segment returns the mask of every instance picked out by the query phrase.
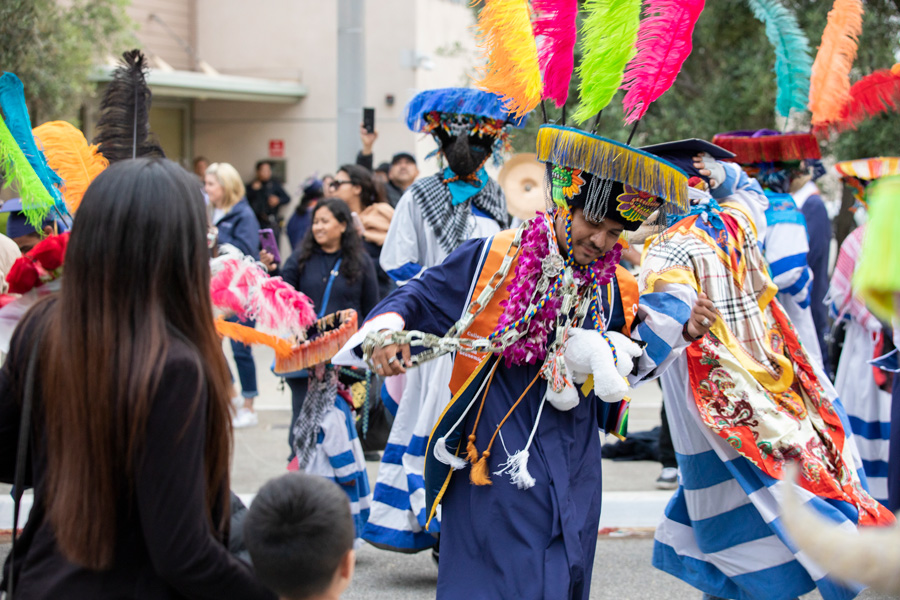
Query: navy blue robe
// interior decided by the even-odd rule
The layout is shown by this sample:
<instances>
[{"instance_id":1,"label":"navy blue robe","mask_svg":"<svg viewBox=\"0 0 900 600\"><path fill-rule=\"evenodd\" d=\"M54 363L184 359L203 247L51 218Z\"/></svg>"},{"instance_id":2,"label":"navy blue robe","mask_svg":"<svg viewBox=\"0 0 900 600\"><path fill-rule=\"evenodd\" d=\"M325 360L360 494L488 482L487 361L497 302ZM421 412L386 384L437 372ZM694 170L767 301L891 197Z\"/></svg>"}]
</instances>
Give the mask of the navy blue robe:
<instances>
[{"instance_id":1,"label":"navy blue robe","mask_svg":"<svg viewBox=\"0 0 900 600\"><path fill-rule=\"evenodd\" d=\"M441 552L437 595L438 599L588 599L601 507L601 465L599 423L609 410L591 394L571 410L563 413L546 404L531 448L528 469L537 482L531 489L519 490L506 475L495 474L508 456L525 447L547 385L541 378L505 423L492 448L489 463L492 486L475 486L469 482L469 469L453 472L441 505ZM394 292L374 309L369 318L393 312L402 316L407 328L442 335L461 317L480 267L485 240L466 241L442 263ZM540 364L506 367L504 362L496 371L476 434L478 452L483 452L499 423L539 371ZM610 329L620 329L625 322L620 302L615 305ZM466 436L471 432L477 410L471 410L462 428Z\"/></svg>"}]
</instances>

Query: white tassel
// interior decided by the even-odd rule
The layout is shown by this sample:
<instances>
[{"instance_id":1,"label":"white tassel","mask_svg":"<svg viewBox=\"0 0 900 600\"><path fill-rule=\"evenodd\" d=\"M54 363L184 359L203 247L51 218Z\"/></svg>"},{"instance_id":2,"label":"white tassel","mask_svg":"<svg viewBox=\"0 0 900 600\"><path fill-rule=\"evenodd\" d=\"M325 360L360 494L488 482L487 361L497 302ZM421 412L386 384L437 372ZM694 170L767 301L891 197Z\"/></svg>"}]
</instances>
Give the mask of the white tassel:
<instances>
[{"instance_id":1,"label":"white tassel","mask_svg":"<svg viewBox=\"0 0 900 600\"><path fill-rule=\"evenodd\" d=\"M466 467L468 463L465 459L453 455L446 447L446 435L437 440L433 452L433 456L440 462L449 466L454 470L460 470ZM485 377L476 393L455 424L450 429L447 435L451 432L456 431L460 426L466 417L468 413L479 397L490 379L492 374L497 368L501 361L498 358L492 369L492 373L488 373Z\"/></svg>"},{"instance_id":2,"label":"white tassel","mask_svg":"<svg viewBox=\"0 0 900 600\"><path fill-rule=\"evenodd\" d=\"M525 448L510 455L501 434L501 443L507 455L507 460L495 474L496 475L509 474L512 483L516 484L519 489L528 489L534 486L536 481L532 475L528 472L527 465L530 454L529 450L538 429L542 413L547 398L546 394L540 403L533 427L526 444Z\"/></svg>"},{"instance_id":3,"label":"white tassel","mask_svg":"<svg viewBox=\"0 0 900 600\"><path fill-rule=\"evenodd\" d=\"M433 452L433 456L440 462L449 466L454 470L460 470L466 467L468 463L465 459L454 455L450 452L446 445L446 436L445 436L438 439L435 444Z\"/></svg>"},{"instance_id":4,"label":"white tassel","mask_svg":"<svg viewBox=\"0 0 900 600\"><path fill-rule=\"evenodd\" d=\"M528 449L516 451L512 456L509 456L506 462L502 464L500 470L494 473L498 475L508 474L512 483L516 484L519 489L528 489L534 486L536 482L534 478L528 471L527 464L530 454Z\"/></svg>"}]
</instances>

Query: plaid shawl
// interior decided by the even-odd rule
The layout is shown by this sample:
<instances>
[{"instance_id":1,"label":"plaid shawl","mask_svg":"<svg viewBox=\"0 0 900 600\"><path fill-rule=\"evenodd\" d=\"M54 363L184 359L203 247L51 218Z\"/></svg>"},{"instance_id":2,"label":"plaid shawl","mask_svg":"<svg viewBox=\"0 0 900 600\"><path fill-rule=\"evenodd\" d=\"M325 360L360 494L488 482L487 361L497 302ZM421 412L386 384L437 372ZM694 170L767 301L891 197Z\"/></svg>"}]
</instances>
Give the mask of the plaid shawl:
<instances>
[{"instance_id":1,"label":"plaid shawl","mask_svg":"<svg viewBox=\"0 0 900 600\"><path fill-rule=\"evenodd\" d=\"M820 379L776 297L777 287L770 279L749 218L737 206L727 206L719 213L724 227L717 230L698 214L679 221L649 248L639 282L642 294L654 292L658 283L687 284L707 294L720 315L707 335L686 348L689 385L698 413L707 427L768 476L781 480L785 462L796 459L801 467L801 486L821 497L850 502L859 512L859 523L870 525L891 523L894 517L866 492L854 467L852 451L844 449L845 434L832 387Z\"/></svg>"},{"instance_id":2,"label":"plaid shawl","mask_svg":"<svg viewBox=\"0 0 900 600\"><path fill-rule=\"evenodd\" d=\"M731 350L755 373L765 378L780 378L784 363L766 342L766 325L760 317L760 311L774 300L777 288L768 275L765 261L758 246L755 230L747 216L737 208L729 207L720 212L725 228L719 231L699 214L682 219L651 245L642 266L639 285L642 294L653 291L657 282L687 283L696 289L702 289L710 299L721 317L713 326L713 333L731 346Z\"/></svg>"},{"instance_id":3,"label":"plaid shawl","mask_svg":"<svg viewBox=\"0 0 900 600\"><path fill-rule=\"evenodd\" d=\"M451 194L447 185L443 181L442 175L438 174L420 179L413 183L409 189L415 201L421 208L423 216L433 230L442 249L448 253L456 249L463 241L467 240L474 229L474 223L469 218L473 205L496 221L502 230L508 228L508 216L504 194L496 181L490 178L482 190L464 202L454 206L451 201Z\"/></svg>"}]
</instances>

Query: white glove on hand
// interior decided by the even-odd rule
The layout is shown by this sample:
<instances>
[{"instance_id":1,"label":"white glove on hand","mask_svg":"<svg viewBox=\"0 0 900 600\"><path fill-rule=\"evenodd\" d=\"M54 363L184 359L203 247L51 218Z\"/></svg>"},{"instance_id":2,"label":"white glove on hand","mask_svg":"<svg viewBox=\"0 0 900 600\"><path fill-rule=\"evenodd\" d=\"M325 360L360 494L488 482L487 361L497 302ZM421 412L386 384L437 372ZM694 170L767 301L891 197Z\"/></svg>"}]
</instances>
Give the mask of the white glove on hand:
<instances>
[{"instance_id":1,"label":"white glove on hand","mask_svg":"<svg viewBox=\"0 0 900 600\"><path fill-rule=\"evenodd\" d=\"M702 153L704 168L710 172L710 188L715 189L725 181L726 177L726 172L724 166L716 159L707 153Z\"/></svg>"},{"instance_id":2,"label":"white glove on hand","mask_svg":"<svg viewBox=\"0 0 900 600\"><path fill-rule=\"evenodd\" d=\"M604 402L617 402L625 396L629 386L623 377L632 371L634 359L643 354L640 346L622 334L611 332L606 334L610 342L606 341L599 331L572 328L565 352L566 363L576 382L585 380L589 374L594 376L594 393ZM611 345L616 348L617 362L613 355Z\"/></svg>"}]
</instances>

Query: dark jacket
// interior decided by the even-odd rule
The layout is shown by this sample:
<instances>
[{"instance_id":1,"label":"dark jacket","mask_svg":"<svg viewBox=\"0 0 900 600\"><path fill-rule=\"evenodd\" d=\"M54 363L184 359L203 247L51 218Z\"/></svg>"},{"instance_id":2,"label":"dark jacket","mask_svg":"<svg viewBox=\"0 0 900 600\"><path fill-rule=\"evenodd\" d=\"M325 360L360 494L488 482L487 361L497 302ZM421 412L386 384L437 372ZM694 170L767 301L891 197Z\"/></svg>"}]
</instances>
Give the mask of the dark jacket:
<instances>
[{"instance_id":1,"label":"dark jacket","mask_svg":"<svg viewBox=\"0 0 900 600\"><path fill-rule=\"evenodd\" d=\"M250 182L245 186L247 199L259 222L267 227L277 221L277 216L279 208L289 203L290 198L283 188L282 185L276 178L272 177L268 181L263 182L259 190L254 190L252 186L254 182ZM278 206L273 207L269 205L268 198L273 195L279 198Z\"/></svg>"},{"instance_id":2,"label":"dark jacket","mask_svg":"<svg viewBox=\"0 0 900 600\"><path fill-rule=\"evenodd\" d=\"M246 199L242 199L224 216L215 224L218 229L218 245L229 244L234 246L247 256L258 258L260 253L259 228L259 223Z\"/></svg>"},{"instance_id":3,"label":"dark jacket","mask_svg":"<svg viewBox=\"0 0 900 600\"><path fill-rule=\"evenodd\" d=\"M821 198L817 193L807 198L800 209L806 219L809 247L807 260L813 276L810 301L810 307L825 365L829 364L828 353L828 347L825 341L825 336L828 329L827 310L824 301L829 285L829 276L828 272L830 249L832 234L832 226L825 206Z\"/></svg>"},{"instance_id":4,"label":"dark jacket","mask_svg":"<svg viewBox=\"0 0 900 600\"><path fill-rule=\"evenodd\" d=\"M286 262L281 273L285 281L309 297L313 302L317 313L326 315L340 310L353 309L357 312L359 323L363 320L380 300L374 264L367 253L361 253L362 269L353 282L349 282L340 269L333 283L328 303L323 314L320 309L329 276L342 252L328 253L318 250L311 255L301 269L298 261L301 251L298 247Z\"/></svg>"},{"instance_id":5,"label":"dark jacket","mask_svg":"<svg viewBox=\"0 0 900 600\"><path fill-rule=\"evenodd\" d=\"M208 396L205 388L197 389L200 377L198 356L183 342L173 339L163 369L160 386L152 400L143 447L136 457L133 494L122 489L116 505L117 535L113 566L104 572L92 571L69 562L58 550L53 529L44 512L44 498L53 491L46 488L47 442L41 426L43 410L39 377L35 384L31 440L34 493L34 507L16 545L16 599L121 599L239 598L269 600L276 598L256 580L249 566L231 555L213 531L207 516L204 456ZM11 482L13 478L26 366L36 326L46 313L33 316L14 335L9 356L0 373L0 481ZM212 521L220 522L223 511L217 509ZM9 567L8 559L4 569L4 589Z\"/></svg>"}]
</instances>

